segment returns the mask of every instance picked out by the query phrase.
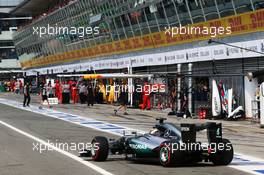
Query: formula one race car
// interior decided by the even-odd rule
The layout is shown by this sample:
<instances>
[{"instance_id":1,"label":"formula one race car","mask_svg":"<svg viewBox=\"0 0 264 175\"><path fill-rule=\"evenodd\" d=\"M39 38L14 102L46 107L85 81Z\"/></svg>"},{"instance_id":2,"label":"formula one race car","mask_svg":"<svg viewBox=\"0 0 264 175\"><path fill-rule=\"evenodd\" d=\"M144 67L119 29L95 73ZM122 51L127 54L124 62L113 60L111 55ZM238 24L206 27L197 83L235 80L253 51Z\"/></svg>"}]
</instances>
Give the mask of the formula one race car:
<instances>
[{"instance_id":1,"label":"formula one race car","mask_svg":"<svg viewBox=\"0 0 264 175\"><path fill-rule=\"evenodd\" d=\"M150 132L145 134L138 134L134 132L132 135L127 136L125 135L117 140L108 139L104 137L98 136L92 140L92 144L96 145L91 150L82 152L80 156L91 157L95 161L105 161L109 154L123 154L127 158L134 160L146 160L150 159L159 161L164 167L186 165L201 162L211 162L215 165L227 165L232 161L234 152L233 147L229 140L222 138L222 128L221 123L208 122L203 124L182 124L179 126L169 123L164 122L165 118L157 118L158 122ZM207 129L207 142L205 143L197 142L196 132Z\"/></svg>"}]
</instances>

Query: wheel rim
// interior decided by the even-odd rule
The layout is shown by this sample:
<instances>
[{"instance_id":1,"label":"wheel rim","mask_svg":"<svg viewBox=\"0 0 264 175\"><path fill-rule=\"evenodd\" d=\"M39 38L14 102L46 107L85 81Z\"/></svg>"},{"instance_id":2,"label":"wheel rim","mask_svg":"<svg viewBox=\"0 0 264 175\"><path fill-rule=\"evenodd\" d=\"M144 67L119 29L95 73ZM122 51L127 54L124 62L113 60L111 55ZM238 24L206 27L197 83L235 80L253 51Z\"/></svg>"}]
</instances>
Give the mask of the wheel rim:
<instances>
[{"instance_id":1,"label":"wheel rim","mask_svg":"<svg viewBox=\"0 0 264 175\"><path fill-rule=\"evenodd\" d=\"M160 151L160 160L163 164L167 164L169 162L170 156L169 151L166 147L162 147Z\"/></svg>"},{"instance_id":2,"label":"wheel rim","mask_svg":"<svg viewBox=\"0 0 264 175\"><path fill-rule=\"evenodd\" d=\"M91 155L94 157L96 154L96 152L93 146L91 149Z\"/></svg>"},{"instance_id":3,"label":"wheel rim","mask_svg":"<svg viewBox=\"0 0 264 175\"><path fill-rule=\"evenodd\" d=\"M98 153L100 149L99 147L99 149L95 149L94 144L97 142L92 142L91 153L93 159L96 159L98 155Z\"/></svg>"}]
</instances>

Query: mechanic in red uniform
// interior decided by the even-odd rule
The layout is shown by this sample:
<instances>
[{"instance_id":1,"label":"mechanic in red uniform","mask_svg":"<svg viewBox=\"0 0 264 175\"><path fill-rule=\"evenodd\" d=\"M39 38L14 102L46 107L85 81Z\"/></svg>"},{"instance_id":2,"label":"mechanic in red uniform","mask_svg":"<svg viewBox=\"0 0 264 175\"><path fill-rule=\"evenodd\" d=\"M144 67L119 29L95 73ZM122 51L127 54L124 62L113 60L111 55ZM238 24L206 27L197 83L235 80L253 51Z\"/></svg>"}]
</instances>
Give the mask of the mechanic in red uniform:
<instances>
[{"instance_id":1,"label":"mechanic in red uniform","mask_svg":"<svg viewBox=\"0 0 264 175\"><path fill-rule=\"evenodd\" d=\"M64 84L64 82L61 82L59 83L60 87L59 85L59 90L58 93L59 91L58 96L59 102L62 103L62 87Z\"/></svg>"},{"instance_id":2,"label":"mechanic in red uniform","mask_svg":"<svg viewBox=\"0 0 264 175\"><path fill-rule=\"evenodd\" d=\"M59 80L56 80L55 85L55 98L56 96L59 100L59 91L60 85Z\"/></svg>"},{"instance_id":3,"label":"mechanic in red uniform","mask_svg":"<svg viewBox=\"0 0 264 175\"><path fill-rule=\"evenodd\" d=\"M77 103L78 101L78 94L77 96L78 92L78 89L75 82L73 82L71 88L71 92L73 104Z\"/></svg>"},{"instance_id":4,"label":"mechanic in red uniform","mask_svg":"<svg viewBox=\"0 0 264 175\"><path fill-rule=\"evenodd\" d=\"M151 109L150 98L150 87L146 81L144 84L143 90L142 94L143 92L143 100L142 109L146 109L146 107L148 111L149 110Z\"/></svg>"},{"instance_id":5,"label":"mechanic in red uniform","mask_svg":"<svg viewBox=\"0 0 264 175\"><path fill-rule=\"evenodd\" d=\"M71 89L74 82L75 81L69 80L68 83L70 85L70 89Z\"/></svg>"},{"instance_id":6,"label":"mechanic in red uniform","mask_svg":"<svg viewBox=\"0 0 264 175\"><path fill-rule=\"evenodd\" d=\"M13 92L15 91L15 81L13 80L11 80L10 87L10 91Z\"/></svg>"}]
</instances>

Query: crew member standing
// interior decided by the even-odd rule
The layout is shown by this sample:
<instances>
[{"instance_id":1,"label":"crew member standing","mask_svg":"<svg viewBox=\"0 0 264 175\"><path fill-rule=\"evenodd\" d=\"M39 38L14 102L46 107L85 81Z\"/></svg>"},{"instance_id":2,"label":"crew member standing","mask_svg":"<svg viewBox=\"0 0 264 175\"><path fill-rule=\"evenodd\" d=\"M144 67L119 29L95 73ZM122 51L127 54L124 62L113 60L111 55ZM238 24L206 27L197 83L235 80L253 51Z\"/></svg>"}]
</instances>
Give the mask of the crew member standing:
<instances>
[{"instance_id":1,"label":"crew member standing","mask_svg":"<svg viewBox=\"0 0 264 175\"><path fill-rule=\"evenodd\" d=\"M149 110L150 110L151 106L150 101L150 84L149 86L147 82L145 82L143 89L143 100L142 109L148 108L146 109Z\"/></svg>"},{"instance_id":2,"label":"crew member standing","mask_svg":"<svg viewBox=\"0 0 264 175\"><path fill-rule=\"evenodd\" d=\"M76 83L73 83L71 87L71 92L73 104L77 103L78 99L78 94L77 96L78 92L78 88L76 87Z\"/></svg>"},{"instance_id":3,"label":"crew member standing","mask_svg":"<svg viewBox=\"0 0 264 175\"><path fill-rule=\"evenodd\" d=\"M87 94L87 90L85 84L82 82L79 88L79 95L81 104L84 104L86 100L85 95Z\"/></svg>"},{"instance_id":4,"label":"crew member standing","mask_svg":"<svg viewBox=\"0 0 264 175\"><path fill-rule=\"evenodd\" d=\"M115 97L115 87L113 83L111 83L109 89L110 87L108 95L108 102L109 104L113 104Z\"/></svg>"},{"instance_id":5,"label":"crew member standing","mask_svg":"<svg viewBox=\"0 0 264 175\"><path fill-rule=\"evenodd\" d=\"M60 100L59 96L60 98L60 84L59 80L56 80L55 87L55 97L59 98L57 99Z\"/></svg>"},{"instance_id":6,"label":"crew member standing","mask_svg":"<svg viewBox=\"0 0 264 175\"><path fill-rule=\"evenodd\" d=\"M46 85L48 98L53 98L54 97L53 92L53 88L51 84L51 82L50 80L47 86Z\"/></svg>"},{"instance_id":7,"label":"crew member standing","mask_svg":"<svg viewBox=\"0 0 264 175\"><path fill-rule=\"evenodd\" d=\"M106 94L106 90L105 86L101 81L99 84L99 95L100 93L99 97L101 102L102 103L107 101Z\"/></svg>"},{"instance_id":8,"label":"crew member standing","mask_svg":"<svg viewBox=\"0 0 264 175\"><path fill-rule=\"evenodd\" d=\"M23 83L20 79L19 81L19 93L22 94L23 92Z\"/></svg>"},{"instance_id":9,"label":"crew member standing","mask_svg":"<svg viewBox=\"0 0 264 175\"><path fill-rule=\"evenodd\" d=\"M119 110L123 109L124 111L124 115L128 115L127 111L128 99L128 88L126 83L124 82L123 81L122 86L119 98L120 106L118 108L114 110L115 116Z\"/></svg>"},{"instance_id":10,"label":"crew member standing","mask_svg":"<svg viewBox=\"0 0 264 175\"><path fill-rule=\"evenodd\" d=\"M87 105L90 106L90 105L93 106L94 104L94 89L91 83L89 81L87 88L88 93L87 96Z\"/></svg>"},{"instance_id":11,"label":"crew member standing","mask_svg":"<svg viewBox=\"0 0 264 175\"><path fill-rule=\"evenodd\" d=\"M31 100L30 93L30 86L28 82L27 82L25 86L24 87L24 100L23 105L24 107L28 106L29 108L30 100Z\"/></svg>"},{"instance_id":12,"label":"crew member standing","mask_svg":"<svg viewBox=\"0 0 264 175\"><path fill-rule=\"evenodd\" d=\"M60 103L62 103L62 84L63 83L59 82L59 86L58 97Z\"/></svg>"},{"instance_id":13,"label":"crew member standing","mask_svg":"<svg viewBox=\"0 0 264 175\"><path fill-rule=\"evenodd\" d=\"M48 106L49 109L50 107L50 106L48 98L47 85L42 84L40 87L40 91L41 101L41 105L42 105L46 102ZM42 109L42 106L38 107L41 109Z\"/></svg>"},{"instance_id":14,"label":"crew member standing","mask_svg":"<svg viewBox=\"0 0 264 175\"><path fill-rule=\"evenodd\" d=\"M18 81L16 81L15 84L15 93L18 94L20 93L20 85Z\"/></svg>"},{"instance_id":15,"label":"crew member standing","mask_svg":"<svg viewBox=\"0 0 264 175\"><path fill-rule=\"evenodd\" d=\"M70 86L67 82L63 82L65 83L62 85L62 104L69 104L70 100Z\"/></svg>"}]
</instances>

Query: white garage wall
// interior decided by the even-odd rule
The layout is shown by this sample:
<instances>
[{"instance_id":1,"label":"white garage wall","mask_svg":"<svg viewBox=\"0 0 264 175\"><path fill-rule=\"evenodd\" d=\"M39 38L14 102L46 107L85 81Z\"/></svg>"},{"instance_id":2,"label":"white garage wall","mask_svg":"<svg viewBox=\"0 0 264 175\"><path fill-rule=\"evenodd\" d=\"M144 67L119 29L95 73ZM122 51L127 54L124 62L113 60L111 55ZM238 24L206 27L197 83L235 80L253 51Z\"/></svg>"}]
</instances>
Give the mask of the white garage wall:
<instances>
[{"instance_id":1,"label":"white garage wall","mask_svg":"<svg viewBox=\"0 0 264 175\"><path fill-rule=\"evenodd\" d=\"M247 77L245 77L245 107L246 117L253 117L252 110L252 100L255 100L255 95L256 89L258 85L257 79L253 79L252 81L249 81Z\"/></svg>"}]
</instances>

